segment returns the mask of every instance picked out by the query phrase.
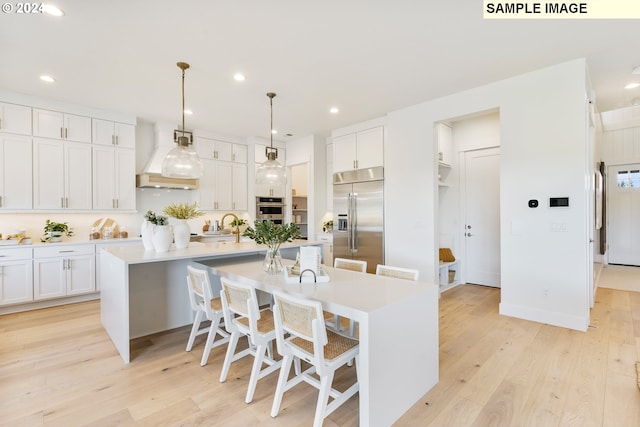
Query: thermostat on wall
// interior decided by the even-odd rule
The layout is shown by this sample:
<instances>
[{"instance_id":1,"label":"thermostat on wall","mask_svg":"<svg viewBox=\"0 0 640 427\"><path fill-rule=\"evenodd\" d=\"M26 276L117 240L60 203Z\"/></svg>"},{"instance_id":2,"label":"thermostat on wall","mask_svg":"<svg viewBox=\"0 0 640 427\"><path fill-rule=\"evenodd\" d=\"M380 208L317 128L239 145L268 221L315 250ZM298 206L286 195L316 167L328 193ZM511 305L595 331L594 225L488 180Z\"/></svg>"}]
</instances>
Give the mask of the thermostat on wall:
<instances>
[{"instance_id":1,"label":"thermostat on wall","mask_svg":"<svg viewBox=\"0 0 640 427\"><path fill-rule=\"evenodd\" d=\"M553 197L549 198L549 207L554 208L560 207L564 208L569 207L569 197Z\"/></svg>"}]
</instances>

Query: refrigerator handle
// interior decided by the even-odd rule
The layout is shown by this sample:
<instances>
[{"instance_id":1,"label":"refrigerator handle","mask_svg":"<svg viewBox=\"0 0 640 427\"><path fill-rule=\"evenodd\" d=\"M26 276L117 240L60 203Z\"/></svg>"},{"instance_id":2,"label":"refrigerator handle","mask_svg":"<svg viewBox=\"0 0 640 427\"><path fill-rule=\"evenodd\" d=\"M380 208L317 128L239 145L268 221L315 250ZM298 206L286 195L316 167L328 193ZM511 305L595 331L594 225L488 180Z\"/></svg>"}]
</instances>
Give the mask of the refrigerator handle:
<instances>
[{"instance_id":1,"label":"refrigerator handle","mask_svg":"<svg viewBox=\"0 0 640 427\"><path fill-rule=\"evenodd\" d=\"M357 193L353 193L351 196L351 253L355 254L358 252L357 241L357 230L358 226L357 207Z\"/></svg>"},{"instance_id":2,"label":"refrigerator handle","mask_svg":"<svg viewBox=\"0 0 640 427\"><path fill-rule=\"evenodd\" d=\"M352 240L351 242L352 225L351 220L352 222L352 212L351 208L352 206L351 197L351 193L348 193L347 198L347 247L350 254L352 251Z\"/></svg>"}]
</instances>

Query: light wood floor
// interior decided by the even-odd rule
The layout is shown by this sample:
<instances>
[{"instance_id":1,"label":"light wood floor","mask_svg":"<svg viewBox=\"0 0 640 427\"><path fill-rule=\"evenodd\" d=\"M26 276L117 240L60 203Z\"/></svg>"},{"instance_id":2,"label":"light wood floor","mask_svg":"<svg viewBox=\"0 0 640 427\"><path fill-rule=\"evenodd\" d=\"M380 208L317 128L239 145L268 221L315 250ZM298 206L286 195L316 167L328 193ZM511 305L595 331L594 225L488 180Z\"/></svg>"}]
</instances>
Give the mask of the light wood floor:
<instances>
[{"instance_id":1,"label":"light wood floor","mask_svg":"<svg viewBox=\"0 0 640 427\"><path fill-rule=\"evenodd\" d=\"M317 394L311 386L301 385L285 395L280 415L274 420L269 415L277 375L259 381L253 404L246 405L244 401L251 361L247 359L233 364L226 384L218 381L224 348L213 349L207 367L199 367L204 337L199 338L191 354L183 351L190 330L183 328L139 340L135 344L134 361L124 366L100 323L98 302L94 301L30 312L0 316L0 426L115 426L138 425L161 426L305 426L311 424ZM446 293L440 299L440 382L411 408L396 424L402 426L581 426L640 426L640 391L637 387L634 364L640 352L640 293L600 288L592 315L592 327L585 333L497 315L500 290L465 284ZM325 420L325 426L358 426L358 400L356 396ZM337 380L339 388L345 389L354 377L354 368L343 368Z\"/></svg>"}]
</instances>

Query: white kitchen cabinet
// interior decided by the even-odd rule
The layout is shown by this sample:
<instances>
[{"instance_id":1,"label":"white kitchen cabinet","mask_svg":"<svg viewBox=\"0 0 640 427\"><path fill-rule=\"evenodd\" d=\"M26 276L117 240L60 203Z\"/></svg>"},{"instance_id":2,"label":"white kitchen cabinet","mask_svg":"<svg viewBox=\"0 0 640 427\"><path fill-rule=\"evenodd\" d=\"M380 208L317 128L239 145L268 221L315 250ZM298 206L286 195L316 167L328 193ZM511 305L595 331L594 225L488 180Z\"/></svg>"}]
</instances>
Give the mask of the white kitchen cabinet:
<instances>
[{"instance_id":1,"label":"white kitchen cabinet","mask_svg":"<svg viewBox=\"0 0 640 427\"><path fill-rule=\"evenodd\" d=\"M0 103L0 132L27 135L31 135L32 131L32 113L30 107L21 105L6 103Z\"/></svg>"},{"instance_id":2,"label":"white kitchen cabinet","mask_svg":"<svg viewBox=\"0 0 640 427\"><path fill-rule=\"evenodd\" d=\"M34 174L33 191L33 209L65 209L86 210L91 209L92 203L91 145L57 140L33 139L33 169Z\"/></svg>"},{"instance_id":3,"label":"white kitchen cabinet","mask_svg":"<svg viewBox=\"0 0 640 427\"><path fill-rule=\"evenodd\" d=\"M329 142L326 147L326 160L327 158L326 167L326 210L330 212L333 211L333 178L334 164L333 160L334 158L333 154L334 144Z\"/></svg>"},{"instance_id":4,"label":"white kitchen cabinet","mask_svg":"<svg viewBox=\"0 0 640 427\"><path fill-rule=\"evenodd\" d=\"M445 165L451 165L453 161L453 141L452 128L445 124L441 123L437 125L438 158L439 162Z\"/></svg>"},{"instance_id":5,"label":"white kitchen cabinet","mask_svg":"<svg viewBox=\"0 0 640 427\"><path fill-rule=\"evenodd\" d=\"M0 134L0 210L25 209L32 209L32 139L29 137L7 134Z\"/></svg>"},{"instance_id":6,"label":"white kitchen cabinet","mask_svg":"<svg viewBox=\"0 0 640 427\"><path fill-rule=\"evenodd\" d=\"M93 145L93 210L135 210L135 150Z\"/></svg>"},{"instance_id":7,"label":"white kitchen cabinet","mask_svg":"<svg viewBox=\"0 0 640 427\"><path fill-rule=\"evenodd\" d=\"M336 172L358 169L364 169L383 165L384 135L384 126L377 126L370 129L348 134L333 138L334 151L333 168Z\"/></svg>"},{"instance_id":8,"label":"white kitchen cabinet","mask_svg":"<svg viewBox=\"0 0 640 427\"><path fill-rule=\"evenodd\" d=\"M194 147L201 158L225 161L231 161L233 152L233 144L230 142L223 141L202 137L196 137L194 140Z\"/></svg>"},{"instance_id":9,"label":"white kitchen cabinet","mask_svg":"<svg viewBox=\"0 0 640 427\"><path fill-rule=\"evenodd\" d=\"M232 209L236 211L244 211L248 210L248 189L247 166L246 164L234 163L232 175L233 191Z\"/></svg>"},{"instance_id":10,"label":"white kitchen cabinet","mask_svg":"<svg viewBox=\"0 0 640 427\"><path fill-rule=\"evenodd\" d=\"M0 249L0 306L30 302L33 301L33 271L32 252L31 248L14 248L10 249Z\"/></svg>"},{"instance_id":11,"label":"white kitchen cabinet","mask_svg":"<svg viewBox=\"0 0 640 427\"><path fill-rule=\"evenodd\" d=\"M88 117L54 111L33 108L33 136L38 137L48 138L87 143L91 143L91 118Z\"/></svg>"},{"instance_id":12,"label":"white kitchen cabinet","mask_svg":"<svg viewBox=\"0 0 640 427\"><path fill-rule=\"evenodd\" d=\"M135 149L135 126L133 125L94 118L92 120L92 143L94 144L112 146L122 148L126 148Z\"/></svg>"},{"instance_id":13,"label":"white kitchen cabinet","mask_svg":"<svg viewBox=\"0 0 640 427\"><path fill-rule=\"evenodd\" d=\"M95 292L95 244L85 245L64 245L48 247L34 248L33 273L33 284L34 300L40 300Z\"/></svg>"}]
</instances>

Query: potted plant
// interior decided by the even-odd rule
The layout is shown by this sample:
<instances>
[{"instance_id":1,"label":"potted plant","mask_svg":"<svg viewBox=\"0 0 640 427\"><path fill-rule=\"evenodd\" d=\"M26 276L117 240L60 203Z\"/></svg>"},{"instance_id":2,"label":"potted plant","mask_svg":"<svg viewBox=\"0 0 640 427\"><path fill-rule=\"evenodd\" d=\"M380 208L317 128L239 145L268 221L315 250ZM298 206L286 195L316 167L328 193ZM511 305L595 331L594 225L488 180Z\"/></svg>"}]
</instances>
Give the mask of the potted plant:
<instances>
[{"instance_id":1,"label":"potted plant","mask_svg":"<svg viewBox=\"0 0 640 427\"><path fill-rule=\"evenodd\" d=\"M300 237L301 235L299 227L295 224L291 223L282 225L275 224L269 220L264 221L256 220L253 227L248 227L242 235L252 239L258 244L262 244L267 245L267 252L265 256L264 267L265 271L269 274L277 274L283 270L282 260L279 251L281 244L285 242L290 242Z\"/></svg>"},{"instance_id":2,"label":"potted plant","mask_svg":"<svg viewBox=\"0 0 640 427\"><path fill-rule=\"evenodd\" d=\"M74 230L68 226L68 223L61 223L53 222L47 218L44 228L44 233L45 233L41 239L41 242L60 242L63 235L70 237L74 235Z\"/></svg>"},{"instance_id":3,"label":"potted plant","mask_svg":"<svg viewBox=\"0 0 640 427\"><path fill-rule=\"evenodd\" d=\"M164 208L163 212L167 215L177 220L173 228L174 240L177 249L182 249L188 247L189 244L191 231L187 221L204 215L204 213L198 209L197 202L192 204L184 203L171 204Z\"/></svg>"}]
</instances>

